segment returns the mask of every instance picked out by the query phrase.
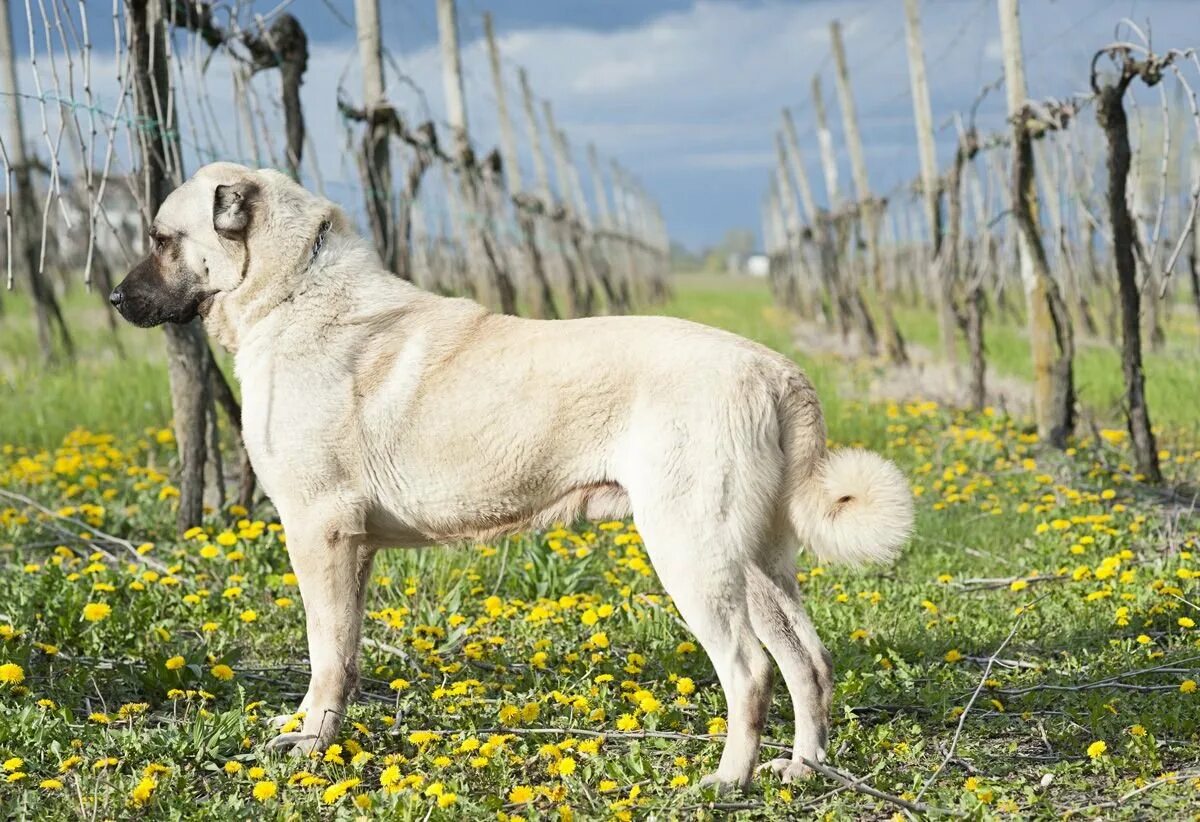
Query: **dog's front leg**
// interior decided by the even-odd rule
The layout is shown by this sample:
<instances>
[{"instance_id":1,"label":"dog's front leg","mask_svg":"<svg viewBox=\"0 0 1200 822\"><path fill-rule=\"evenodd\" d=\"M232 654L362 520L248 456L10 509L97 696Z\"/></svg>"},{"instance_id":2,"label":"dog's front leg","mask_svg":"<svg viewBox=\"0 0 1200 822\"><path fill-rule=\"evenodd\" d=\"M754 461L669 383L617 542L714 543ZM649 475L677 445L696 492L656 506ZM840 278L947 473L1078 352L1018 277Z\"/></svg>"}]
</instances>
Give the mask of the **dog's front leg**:
<instances>
[{"instance_id":1,"label":"dog's front leg","mask_svg":"<svg viewBox=\"0 0 1200 822\"><path fill-rule=\"evenodd\" d=\"M357 544L354 535L359 529L347 528L337 522L326 522L318 526L287 527L289 556L298 581L306 617L311 673L309 688L301 707L305 714L300 732L280 734L270 742L269 747L306 754L327 747L336 737L341 727L347 703L358 684L358 657L363 611L363 597L374 553Z\"/></svg>"}]
</instances>

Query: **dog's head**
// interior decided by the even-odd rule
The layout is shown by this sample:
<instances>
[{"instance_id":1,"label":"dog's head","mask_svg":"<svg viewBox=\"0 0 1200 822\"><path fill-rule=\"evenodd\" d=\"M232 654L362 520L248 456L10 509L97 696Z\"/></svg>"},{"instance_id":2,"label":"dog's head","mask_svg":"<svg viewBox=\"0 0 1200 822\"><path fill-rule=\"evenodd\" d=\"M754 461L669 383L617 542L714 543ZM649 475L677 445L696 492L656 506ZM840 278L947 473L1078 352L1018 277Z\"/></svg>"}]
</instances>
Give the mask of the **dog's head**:
<instances>
[{"instance_id":1,"label":"dog's head","mask_svg":"<svg viewBox=\"0 0 1200 822\"><path fill-rule=\"evenodd\" d=\"M198 315L206 315L214 302L244 286L248 281L290 269L311 245L324 211L320 200L280 173L269 170L253 170L231 163L216 163L204 167L166 198L155 217L149 236L149 253L110 294L110 302L126 320L144 328L169 322L187 323Z\"/></svg>"}]
</instances>

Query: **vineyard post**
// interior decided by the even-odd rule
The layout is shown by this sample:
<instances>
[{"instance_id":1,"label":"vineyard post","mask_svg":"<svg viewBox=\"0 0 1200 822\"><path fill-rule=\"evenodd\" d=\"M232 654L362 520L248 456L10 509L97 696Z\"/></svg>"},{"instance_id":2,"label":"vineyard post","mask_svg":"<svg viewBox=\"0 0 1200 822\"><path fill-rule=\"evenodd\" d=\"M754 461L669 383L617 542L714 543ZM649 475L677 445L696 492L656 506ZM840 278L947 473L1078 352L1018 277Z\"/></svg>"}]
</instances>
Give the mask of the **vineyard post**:
<instances>
[{"instance_id":1,"label":"vineyard post","mask_svg":"<svg viewBox=\"0 0 1200 822\"><path fill-rule=\"evenodd\" d=\"M809 307L806 303L800 281L799 258L800 250L801 219L788 176L786 154L783 135L776 133L777 162L775 170L777 195L781 212L783 216L782 269L779 284L779 293L785 306L801 313L807 319L811 319Z\"/></svg>"},{"instance_id":2,"label":"vineyard post","mask_svg":"<svg viewBox=\"0 0 1200 822\"><path fill-rule=\"evenodd\" d=\"M580 248L574 237L575 231L571 225L573 217L569 191L569 175L565 153L550 101L542 99L543 115L552 155L557 193L556 206L552 218L557 227L556 233L567 275L569 311L573 317L586 316L591 313L594 297L587 261L579 254Z\"/></svg>"},{"instance_id":3,"label":"vineyard post","mask_svg":"<svg viewBox=\"0 0 1200 822\"><path fill-rule=\"evenodd\" d=\"M898 327L889 297L882 282L879 243L879 229L880 203L872 196L845 51L840 22L835 20L830 25L831 42L835 66L836 87L842 116L844 134L851 161L852 175L859 207L860 222L867 246L867 275L866 287L876 289L883 320L884 344L887 357L893 364L904 364L908 360L903 339ZM865 313L867 309L864 300L861 310ZM862 291L860 287L858 291L860 302Z\"/></svg>"},{"instance_id":4,"label":"vineyard post","mask_svg":"<svg viewBox=\"0 0 1200 822\"><path fill-rule=\"evenodd\" d=\"M629 266L628 248L619 250L626 265L617 264L618 244L613 241L612 234L614 229L612 212L598 154L594 144L589 143L587 150L587 158L597 212L597 220L600 231L600 247L605 258L617 297L615 309L620 313L626 313L632 309L630 283L632 272Z\"/></svg>"},{"instance_id":5,"label":"vineyard post","mask_svg":"<svg viewBox=\"0 0 1200 822\"><path fill-rule=\"evenodd\" d=\"M819 75L813 75L811 89L819 151L826 193L826 211L817 215L816 230L819 256L823 279L830 284L831 294L836 295L833 303L843 339L849 335L851 324L860 320L851 305L851 284L846 281L840 268L839 258L842 244L839 227L833 215L841 204L836 160L831 133L828 127L823 95ZM877 345L874 339L873 332L863 341L871 354L876 351Z\"/></svg>"},{"instance_id":6,"label":"vineyard post","mask_svg":"<svg viewBox=\"0 0 1200 822\"><path fill-rule=\"evenodd\" d=\"M399 250L392 217L391 196L392 186L389 129L377 113L387 107L385 79L383 71L379 0L355 0L355 14L359 55L362 69L364 94L363 107L366 114L366 125L363 140L363 154L365 162L365 179L366 209L377 250L386 268L391 271L398 271Z\"/></svg>"},{"instance_id":7,"label":"vineyard post","mask_svg":"<svg viewBox=\"0 0 1200 822\"><path fill-rule=\"evenodd\" d=\"M814 229L809 237L815 237L819 213L805 165L794 120L789 109L784 108L782 112L783 138L786 146L790 166L799 194L799 203L802 209L801 226L806 224ZM828 323L837 300L831 291L827 295L827 301L821 297L821 283L825 284L827 291L830 284L822 278L814 278L808 254L809 239L802 231L797 237L795 250L802 275L810 279L808 286L820 308L822 318Z\"/></svg>"},{"instance_id":8,"label":"vineyard post","mask_svg":"<svg viewBox=\"0 0 1200 822\"><path fill-rule=\"evenodd\" d=\"M1017 227L1017 240L1021 274L1027 301L1029 336L1034 370L1034 403L1039 437L1057 447L1063 448L1074 427L1075 401L1073 374L1073 341L1071 323L1048 267L1040 234L1033 154L1029 120L1033 115L1027 103L1017 0L998 0L1008 113L1013 131L1013 212Z\"/></svg>"},{"instance_id":9,"label":"vineyard post","mask_svg":"<svg viewBox=\"0 0 1200 822\"><path fill-rule=\"evenodd\" d=\"M464 206L467 210L465 225L469 261L473 270L486 273L488 286L497 300L502 314L517 315L516 291L501 258L501 252L492 234L496 218L488 207L486 193L480 189L487 182L479 178L479 170L470 142L464 91L455 0L437 0L437 15L444 91L448 118L454 146L452 156L458 165L458 179Z\"/></svg>"},{"instance_id":10,"label":"vineyard post","mask_svg":"<svg viewBox=\"0 0 1200 822\"><path fill-rule=\"evenodd\" d=\"M922 197L925 208L932 254L929 271L932 281L930 285L938 319L939 340L945 361L957 371L959 361L955 330L954 283L961 276L954 252L943 247L943 232L938 174L931 105L920 21L919 0L905 0L905 15L907 52L911 91L920 165Z\"/></svg>"},{"instance_id":11,"label":"vineyard post","mask_svg":"<svg viewBox=\"0 0 1200 822\"><path fill-rule=\"evenodd\" d=\"M11 258L16 248L26 275L33 304L38 342L43 362L53 362L57 356L54 344L55 330L67 359L74 357L73 342L51 284L42 269L41 255L33 227L38 221L31 177L31 166L26 154L20 98L8 0L0 0L0 93L8 100L10 136L7 148L7 161L14 179L11 203L13 228L8 253Z\"/></svg>"},{"instance_id":12,"label":"vineyard post","mask_svg":"<svg viewBox=\"0 0 1200 822\"><path fill-rule=\"evenodd\" d=\"M838 159L834 154L832 133L829 129L819 75L812 79L812 104L817 122L817 141L821 146L821 163L826 181L826 192L829 202L829 211L823 221L822 244L822 265L826 266L828 279L838 284L842 322L842 334L846 334L849 322L857 325L865 353L875 357L881 345L870 312L846 254L847 247L853 243L853 223L859 204L852 203L842 210L842 199L838 187Z\"/></svg>"},{"instance_id":13,"label":"vineyard post","mask_svg":"<svg viewBox=\"0 0 1200 822\"><path fill-rule=\"evenodd\" d=\"M534 97L525 68L518 68L518 75L534 174L541 215L539 236L541 240L540 246L550 252L543 255L543 260L549 259L552 263L551 277L565 289L567 302L566 311L568 315L575 316L575 297L571 287L573 280L572 269L560 239L556 222L553 217L554 203L544 145L534 105Z\"/></svg>"}]
</instances>

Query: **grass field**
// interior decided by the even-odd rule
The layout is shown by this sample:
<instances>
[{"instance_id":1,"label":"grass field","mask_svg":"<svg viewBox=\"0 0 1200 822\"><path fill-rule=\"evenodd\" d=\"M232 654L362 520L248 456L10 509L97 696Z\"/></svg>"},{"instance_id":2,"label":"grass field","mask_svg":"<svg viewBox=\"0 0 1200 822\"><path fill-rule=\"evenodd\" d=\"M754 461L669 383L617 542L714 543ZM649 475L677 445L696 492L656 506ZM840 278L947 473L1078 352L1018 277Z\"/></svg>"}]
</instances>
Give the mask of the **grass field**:
<instances>
[{"instance_id":1,"label":"grass field","mask_svg":"<svg viewBox=\"0 0 1200 822\"><path fill-rule=\"evenodd\" d=\"M662 594L635 527L629 522L577 523L488 545L382 553L369 597L362 698L352 707L340 745L311 762L266 755L267 717L294 707L306 685L303 615L279 528L265 511L220 510L182 540L173 535L172 442L157 333L122 331L128 359L109 356L95 298L76 298L85 359L74 371L41 372L12 299L0 324L0 492L36 499L51 515L8 495L0 503L0 813L9 818L296 818L496 819L687 818L888 818L899 808L823 776L786 787L763 775L746 797L715 797L696 785L718 759L725 707L710 666ZM865 572L816 567L802 554L797 570L810 614L837 662L830 763L881 791L953 816L1182 818L1200 815L1200 608L1197 518L1133 481L1118 427L1062 453L1041 450L1026 421L957 412L927 403L863 405L847 389L858 377L844 365L801 357L821 392L833 440L876 448L897 461L912 479L918 503L917 534L895 568ZM794 356L789 321L759 286L683 278L665 312L729 328ZM1182 420L1167 435L1166 471L1173 481L1195 481L1200 448ZM779 683L766 739L787 744L792 710Z\"/></svg>"}]
</instances>

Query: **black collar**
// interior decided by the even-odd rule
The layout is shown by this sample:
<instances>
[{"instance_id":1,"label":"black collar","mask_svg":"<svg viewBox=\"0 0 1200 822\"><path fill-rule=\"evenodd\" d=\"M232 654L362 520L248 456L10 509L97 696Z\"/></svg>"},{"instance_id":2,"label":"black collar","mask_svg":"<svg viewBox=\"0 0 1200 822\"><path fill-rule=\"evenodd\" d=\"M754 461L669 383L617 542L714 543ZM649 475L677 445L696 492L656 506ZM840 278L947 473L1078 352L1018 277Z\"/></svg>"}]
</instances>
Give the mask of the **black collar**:
<instances>
[{"instance_id":1,"label":"black collar","mask_svg":"<svg viewBox=\"0 0 1200 822\"><path fill-rule=\"evenodd\" d=\"M332 227L331 221L327 220L320 225L315 241L312 246L308 267L312 266L325 243L328 233Z\"/></svg>"}]
</instances>

